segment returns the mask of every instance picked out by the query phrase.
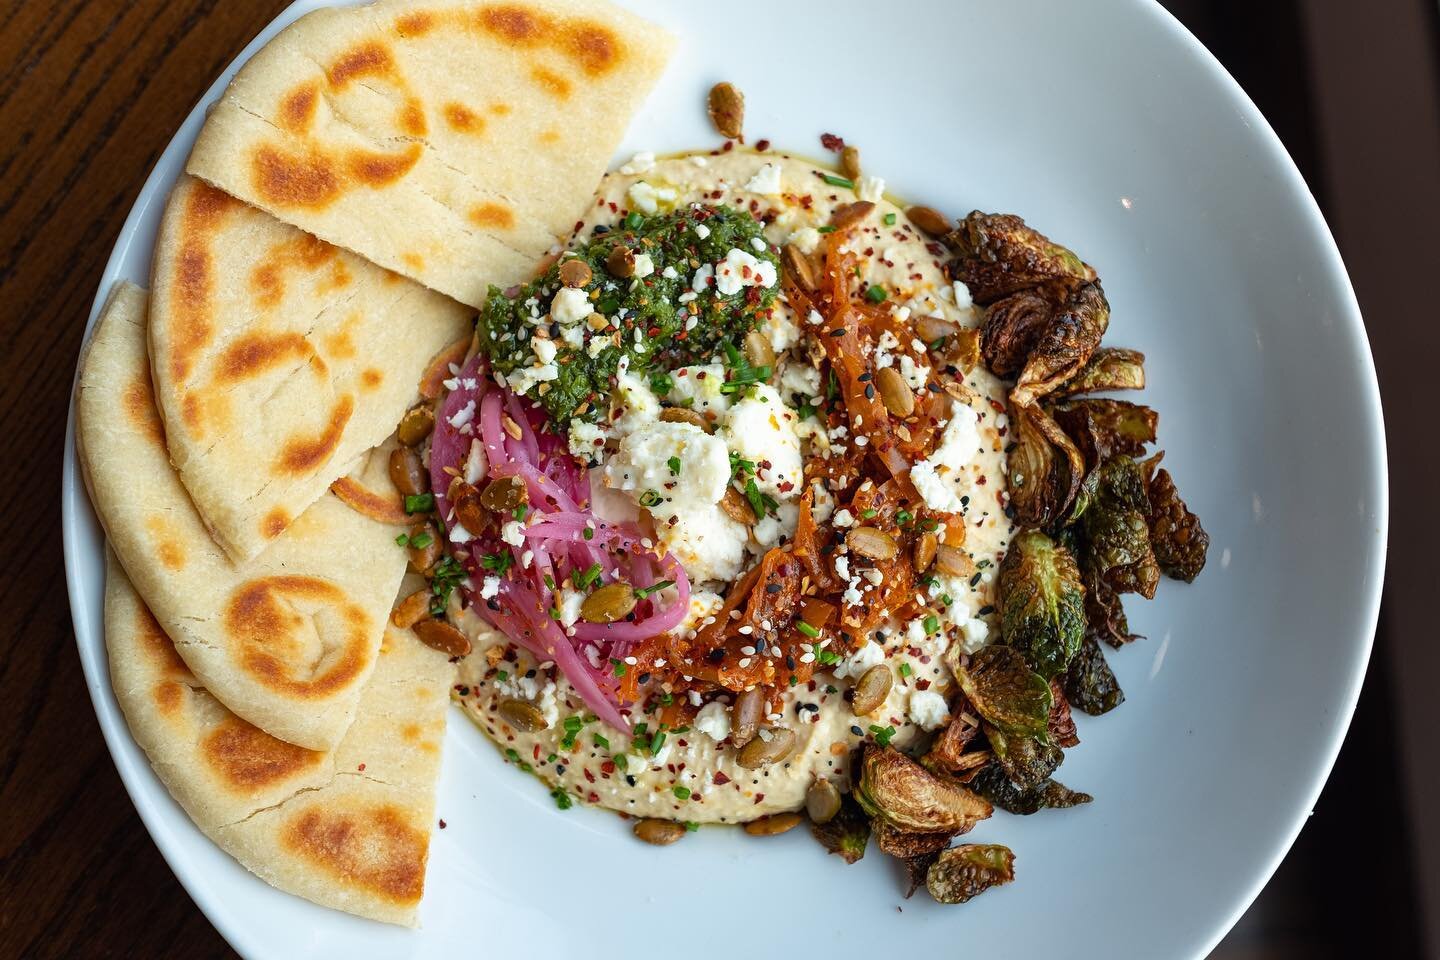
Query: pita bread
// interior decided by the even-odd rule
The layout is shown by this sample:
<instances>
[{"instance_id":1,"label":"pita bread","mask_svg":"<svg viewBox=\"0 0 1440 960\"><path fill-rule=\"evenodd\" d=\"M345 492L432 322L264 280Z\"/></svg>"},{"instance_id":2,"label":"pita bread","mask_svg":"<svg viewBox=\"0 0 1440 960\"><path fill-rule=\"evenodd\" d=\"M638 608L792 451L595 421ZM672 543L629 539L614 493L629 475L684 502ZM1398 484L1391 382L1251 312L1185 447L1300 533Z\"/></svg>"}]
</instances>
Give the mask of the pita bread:
<instances>
[{"instance_id":1,"label":"pita bread","mask_svg":"<svg viewBox=\"0 0 1440 960\"><path fill-rule=\"evenodd\" d=\"M352 722L359 696L372 670L388 610L408 561L394 540L396 529L361 515L330 494L324 495L257 559L237 564L212 540L168 460L163 430L151 396L144 327L146 297L138 287L121 283L110 297L82 363L77 403L77 435L93 501L114 549L134 584L199 681L233 712L275 737L311 749L333 749Z\"/></svg>"},{"instance_id":2,"label":"pita bread","mask_svg":"<svg viewBox=\"0 0 1440 960\"><path fill-rule=\"evenodd\" d=\"M431 359L451 343L469 338L474 311L279 221L191 177L182 177L169 197L156 248L149 332L156 397L164 422L170 456L189 495L217 541L237 560L253 558L362 454L381 443L417 396L417 386Z\"/></svg>"},{"instance_id":3,"label":"pita bread","mask_svg":"<svg viewBox=\"0 0 1440 960\"><path fill-rule=\"evenodd\" d=\"M312 751L275 739L230 712L197 681L140 598L112 553L108 556L105 611L106 637L114 689L132 732L164 784L202 831L244 866L278 888L326 906L378 920L413 925L423 889L452 666L444 655L422 645L411 632L389 627L373 675L362 696L355 724L333 752Z\"/></svg>"},{"instance_id":4,"label":"pita bread","mask_svg":"<svg viewBox=\"0 0 1440 960\"><path fill-rule=\"evenodd\" d=\"M306 15L278 34L240 70L200 133L186 170L277 217L472 306L482 305L488 285L507 286L529 277L536 261L579 220L630 118L662 73L674 40L656 26L606 2L571 0L382 0L366 6L325 8Z\"/></svg>"}]
</instances>

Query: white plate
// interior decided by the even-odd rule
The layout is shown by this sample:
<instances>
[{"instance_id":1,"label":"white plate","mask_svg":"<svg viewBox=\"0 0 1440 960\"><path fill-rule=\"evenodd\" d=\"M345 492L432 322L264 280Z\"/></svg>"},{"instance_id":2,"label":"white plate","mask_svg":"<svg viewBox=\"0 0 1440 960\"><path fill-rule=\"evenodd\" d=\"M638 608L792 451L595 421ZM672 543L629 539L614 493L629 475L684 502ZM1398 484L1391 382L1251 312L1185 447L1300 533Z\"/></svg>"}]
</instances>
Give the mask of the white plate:
<instances>
[{"instance_id":1,"label":"white plate","mask_svg":"<svg viewBox=\"0 0 1440 960\"><path fill-rule=\"evenodd\" d=\"M634 123L625 151L712 145L703 114L704 90L722 78L746 91L748 133L800 153L819 154L817 134L829 129L864 147L865 165L904 195L959 214L974 207L1018 212L1098 266L1115 313L1108 342L1145 350L1169 468L1214 537L1208 570L1194 587L1166 581L1154 603L1130 602L1131 624L1150 638L1110 656L1129 700L1109 717L1079 720L1083 745L1069 753L1061 778L1097 796L1091 806L1022 819L1000 813L970 837L1013 846L1019 879L961 908L900 898L900 869L874 850L853 868L823 854L803 831L764 841L717 828L663 851L638 844L615 816L585 809L559 813L543 788L509 767L458 712L451 717L438 807L449 828L436 834L419 933L330 913L264 886L205 840L166 793L128 734L109 685L101 627L102 540L76 470L72 431L67 431L62 495L69 590L82 662L107 743L142 818L182 883L228 941L246 957L629 956L662 950L690 956L870 956L898 943L915 956L1064 957L1200 957L1214 945L1260 890L1299 831L1333 762L1359 691L1377 616L1387 519L1384 441L1376 381L1357 306L1335 246L1307 188L1256 107L1205 50L1159 7L1139 0L801 4L740 0L719 7L651 1L632 4L675 29L683 42L660 89ZM92 316L117 277L145 283L162 202L232 64L180 129L143 189L107 267ZM245 49L238 62L319 0L301 0Z\"/></svg>"}]
</instances>

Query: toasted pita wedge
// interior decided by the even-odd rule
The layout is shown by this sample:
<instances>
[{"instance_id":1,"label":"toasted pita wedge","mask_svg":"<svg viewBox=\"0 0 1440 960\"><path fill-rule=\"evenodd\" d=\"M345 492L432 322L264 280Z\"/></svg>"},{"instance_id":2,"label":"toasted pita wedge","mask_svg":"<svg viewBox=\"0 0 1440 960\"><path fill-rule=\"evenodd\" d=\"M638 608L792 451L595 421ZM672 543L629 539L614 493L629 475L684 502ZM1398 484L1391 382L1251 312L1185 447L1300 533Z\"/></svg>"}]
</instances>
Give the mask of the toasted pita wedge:
<instances>
[{"instance_id":1,"label":"toasted pita wedge","mask_svg":"<svg viewBox=\"0 0 1440 960\"><path fill-rule=\"evenodd\" d=\"M311 751L273 738L230 712L191 674L111 553L108 557L105 611L106 639L114 690L133 734L166 787L205 834L266 882L319 904L377 920L413 925L423 891L452 664L443 655L422 645L411 632L389 627L373 674L361 698L356 722L334 751Z\"/></svg>"},{"instance_id":2,"label":"toasted pita wedge","mask_svg":"<svg viewBox=\"0 0 1440 960\"><path fill-rule=\"evenodd\" d=\"M674 41L665 31L619 8L598 0L384 0L365 6L323 8L285 28L243 67L207 119L186 170L290 223L472 306L482 305L489 283L504 287L528 277L538 259L579 220L632 115L658 79Z\"/></svg>"}]
</instances>

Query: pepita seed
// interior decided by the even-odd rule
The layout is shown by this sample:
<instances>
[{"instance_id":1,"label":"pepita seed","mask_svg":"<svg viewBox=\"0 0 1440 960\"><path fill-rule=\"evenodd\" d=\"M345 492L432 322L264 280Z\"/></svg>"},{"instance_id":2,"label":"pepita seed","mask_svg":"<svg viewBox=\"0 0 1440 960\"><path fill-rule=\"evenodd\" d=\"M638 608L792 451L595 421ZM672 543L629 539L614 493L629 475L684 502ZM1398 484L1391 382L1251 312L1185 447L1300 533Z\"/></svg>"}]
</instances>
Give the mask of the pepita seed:
<instances>
[{"instance_id":1,"label":"pepita seed","mask_svg":"<svg viewBox=\"0 0 1440 960\"><path fill-rule=\"evenodd\" d=\"M802 821L802 817L798 814L791 812L784 812L762 817L744 824L744 831L748 834L754 836L769 836L782 834L799 825Z\"/></svg>"},{"instance_id":2,"label":"pepita seed","mask_svg":"<svg viewBox=\"0 0 1440 960\"><path fill-rule=\"evenodd\" d=\"M722 510L733 520L744 525L751 526L757 523L758 519L747 499L733 487L727 487L721 501Z\"/></svg>"},{"instance_id":3,"label":"pepita seed","mask_svg":"<svg viewBox=\"0 0 1440 960\"><path fill-rule=\"evenodd\" d=\"M523 432L521 428L507 413L502 416L502 426L506 434L515 440L519 440L523 437Z\"/></svg>"},{"instance_id":4,"label":"pepita seed","mask_svg":"<svg viewBox=\"0 0 1440 960\"><path fill-rule=\"evenodd\" d=\"M424 546L410 546L407 551L411 570L426 576L442 556L442 546L436 529L431 523L423 523L412 526L409 532L410 542L414 543L417 539L426 541Z\"/></svg>"},{"instance_id":5,"label":"pepita seed","mask_svg":"<svg viewBox=\"0 0 1440 960\"><path fill-rule=\"evenodd\" d=\"M682 838L687 831L685 825L675 821L656 819L645 819L637 822L633 829L635 836L639 839L647 843L658 846L663 846L671 844Z\"/></svg>"},{"instance_id":6,"label":"pepita seed","mask_svg":"<svg viewBox=\"0 0 1440 960\"><path fill-rule=\"evenodd\" d=\"M906 212L908 219L919 229L932 237L939 238L952 231L953 226L946 216L933 208L921 205L917 205L909 208Z\"/></svg>"},{"instance_id":7,"label":"pepita seed","mask_svg":"<svg viewBox=\"0 0 1440 960\"><path fill-rule=\"evenodd\" d=\"M487 509L498 512L508 512L528 503L528 491L525 481L519 477L502 477L491 481L479 495L479 503Z\"/></svg>"},{"instance_id":8,"label":"pepita seed","mask_svg":"<svg viewBox=\"0 0 1440 960\"><path fill-rule=\"evenodd\" d=\"M744 96L729 82L721 82L712 87L708 99L708 111L710 119L718 132L730 139L740 139L743 131L744 107Z\"/></svg>"},{"instance_id":9,"label":"pepita seed","mask_svg":"<svg viewBox=\"0 0 1440 960\"><path fill-rule=\"evenodd\" d=\"M635 254L629 247L619 243L611 251L607 257L606 264L607 270L614 276L618 278L631 278L635 272Z\"/></svg>"},{"instance_id":10,"label":"pepita seed","mask_svg":"<svg viewBox=\"0 0 1440 960\"><path fill-rule=\"evenodd\" d=\"M912 560L916 574L924 573L935 560L938 547L938 537L932 532L924 532L916 541L913 549Z\"/></svg>"},{"instance_id":11,"label":"pepita seed","mask_svg":"<svg viewBox=\"0 0 1440 960\"><path fill-rule=\"evenodd\" d=\"M469 639L457 628L443 620L428 619L417 622L412 628L418 638L428 646L452 657L461 657L470 653L471 645Z\"/></svg>"},{"instance_id":12,"label":"pepita seed","mask_svg":"<svg viewBox=\"0 0 1440 960\"><path fill-rule=\"evenodd\" d=\"M894 416L904 419L912 415L915 408L915 396L913 391L896 368L891 366L880 368L875 377L875 382L882 401L888 411Z\"/></svg>"},{"instance_id":13,"label":"pepita seed","mask_svg":"<svg viewBox=\"0 0 1440 960\"><path fill-rule=\"evenodd\" d=\"M613 623L622 619L634 609L638 601L631 585L622 581L608 584L597 589L584 599L581 609L581 618L590 623Z\"/></svg>"},{"instance_id":14,"label":"pepita seed","mask_svg":"<svg viewBox=\"0 0 1440 960\"><path fill-rule=\"evenodd\" d=\"M866 716L883 706L893 685L893 675L887 664L876 664L867 670L855 685L852 703L852 712L857 716Z\"/></svg>"},{"instance_id":15,"label":"pepita seed","mask_svg":"<svg viewBox=\"0 0 1440 960\"><path fill-rule=\"evenodd\" d=\"M662 422L681 423L687 423L698 427L708 433L713 432L713 426L701 413L690 408L682 407L670 407L662 409L659 418Z\"/></svg>"},{"instance_id":16,"label":"pepita seed","mask_svg":"<svg viewBox=\"0 0 1440 960\"><path fill-rule=\"evenodd\" d=\"M782 268L788 275L793 276L798 285L807 292L813 292L820 288L814 265L810 257L795 244L789 243L782 250Z\"/></svg>"},{"instance_id":17,"label":"pepita seed","mask_svg":"<svg viewBox=\"0 0 1440 960\"><path fill-rule=\"evenodd\" d=\"M521 732L536 732L548 728L548 723L540 710L530 702L511 698L507 698L501 702L497 710L502 719L512 727Z\"/></svg>"},{"instance_id":18,"label":"pepita seed","mask_svg":"<svg viewBox=\"0 0 1440 960\"><path fill-rule=\"evenodd\" d=\"M482 506L482 495L475 492L473 487L453 503L456 518L463 527L473 536L478 536L485 531L491 514Z\"/></svg>"},{"instance_id":19,"label":"pepita seed","mask_svg":"<svg viewBox=\"0 0 1440 960\"><path fill-rule=\"evenodd\" d=\"M744 747L754 740L758 731L760 722L766 707L765 696L757 687L740 692L731 708L731 725L730 740L738 747Z\"/></svg>"},{"instance_id":20,"label":"pepita seed","mask_svg":"<svg viewBox=\"0 0 1440 960\"><path fill-rule=\"evenodd\" d=\"M840 156L841 168L845 176L853 181L858 181L861 176L860 152L858 147L847 145L842 151Z\"/></svg>"},{"instance_id":21,"label":"pepita seed","mask_svg":"<svg viewBox=\"0 0 1440 960\"><path fill-rule=\"evenodd\" d=\"M931 316L922 316L914 320L914 328L916 333L925 343L930 344L942 339L953 337L960 330L957 326L944 318Z\"/></svg>"},{"instance_id":22,"label":"pepita seed","mask_svg":"<svg viewBox=\"0 0 1440 960\"><path fill-rule=\"evenodd\" d=\"M746 358L753 367L767 367L773 372L775 368L776 356L773 348L768 338L760 330L752 330L744 339L744 351Z\"/></svg>"},{"instance_id":23,"label":"pepita seed","mask_svg":"<svg viewBox=\"0 0 1440 960\"><path fill-rule=\"evenodd\" d=\"M806 801L806 811L812 823L823 824L829 822L838 814L842 804L842 799L838 789L831 780L822 777L815 780L807 790Z\"/></svg>"},{"instance_id":24,"label":"pepita seed","mask_svg":"<svg viewBox=\"0 0 1440 960\"><path fill-rule=\"evenodd\" d=\"M429 602L432 595L430 590L426 589L414 592L398 604L392 612L391 621L394 626L403 629L408 629L428 615Z\"/></svg>"},{"instance_id":25,"label":"pepita seed","mask_svg":"<svg viewBox=\"0 0 1440 960\"><path fill-rule=\"evenodd\" d=\"M857 201L836 208L831 216L831 225L837 230L842 230L868 216L875 208L875 204L870 201Z\"/></svg>"},{"instance_id":26,"label":"pepita seed","mask_svg":"<svg viewBox=\"0 0 1440 960\"><path fill-rule=\"evenodd\" d=\"M779 762L789 756L796 744L796 736L792 730L781 727L759 732L737 752L736 763L747 769L756 769Z\"/></svg>"},{"instance_id":27,"label":"pepita seed","mask_svg":"<svg viewBox=\"0 0 1440 960\"><path fill-rule=\"evenodd\" d=\"M935 559L935 568L938 573L954 577L967 577L973 575L976 570L972 559L968 553L951 545L941 544L938 548Z\"/></svg>"},{"instance_id":28,"label":"pepita seed","mask_svg":"<svg viewBox=\"0 0 1440 960\"><path fill-rule=\"evenodd\" d=\"M389 459L388 468L390 479L401 495L416 495L426 492L429 488L429 477L421 462L419 455L412 448L401 446L392 450Z\"/></svg>"},{"instance_id":29,"label":"pepita seed","mask_svg":"<svg viewBox=\"0 0 1440 960\"><path fill-rule=\"evenodd\" d=\"M846 537L845 542L851 551L869 559L879 561L887 561L893 559L898 552L898 544L891 535L874 527L864 526L853 529Z\"/></svg>"},{"instance_id":30,"label":"pepita seed","mask_svg":"<svg viewBox=\"0 0 1440 960\"><path fill-rule=\"evenodd\" d=\"M586 286L592 278L592 272L588 262L578 258L570 258L563 262L559 269L559 277L563 285L567 287L577 288Z\"/></svg>"},{"instance_id":31,"label":"pepita seed","mask_svg":"<svg viewBox=\"0 0 1440 960\"><path fill-rule=\"evenodd\" d=\"M425 440L433 430L435 418L434 409L428 404L420 404L408 410L401 420L397 428L397 438L401 444L407 447L417 446Z\"/></svg>"}]
</instances>

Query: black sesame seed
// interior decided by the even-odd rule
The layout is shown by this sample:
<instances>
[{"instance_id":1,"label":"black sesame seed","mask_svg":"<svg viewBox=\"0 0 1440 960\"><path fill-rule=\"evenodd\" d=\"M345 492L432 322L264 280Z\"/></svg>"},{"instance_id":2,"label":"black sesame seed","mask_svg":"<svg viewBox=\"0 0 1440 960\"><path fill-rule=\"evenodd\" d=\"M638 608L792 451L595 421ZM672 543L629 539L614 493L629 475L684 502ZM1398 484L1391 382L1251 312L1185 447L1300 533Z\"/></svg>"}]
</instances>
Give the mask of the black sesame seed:
<instances>
[{"instance_id":1,"label":"black sesame seed","mask_svg":"<svg viewBox=\"0 0 1440 960\"><path fill-rule=\"evenodd\" d=\"M994 605L987 604L981 607L978 612L978 616L985 616L991 614L995 611Z\"/></svg>"},{"instance_id":2,"label":"black sesame seed","mask_svg":"<svg viewBox=\"0 0 1440 960\"><path fill-rule=\"evenodd\" d=\"M780 592L782 588L782 585L778 583L770 583L766 585L766 592L770 594L775 594Z\"/></svg>"}]
</instances>

